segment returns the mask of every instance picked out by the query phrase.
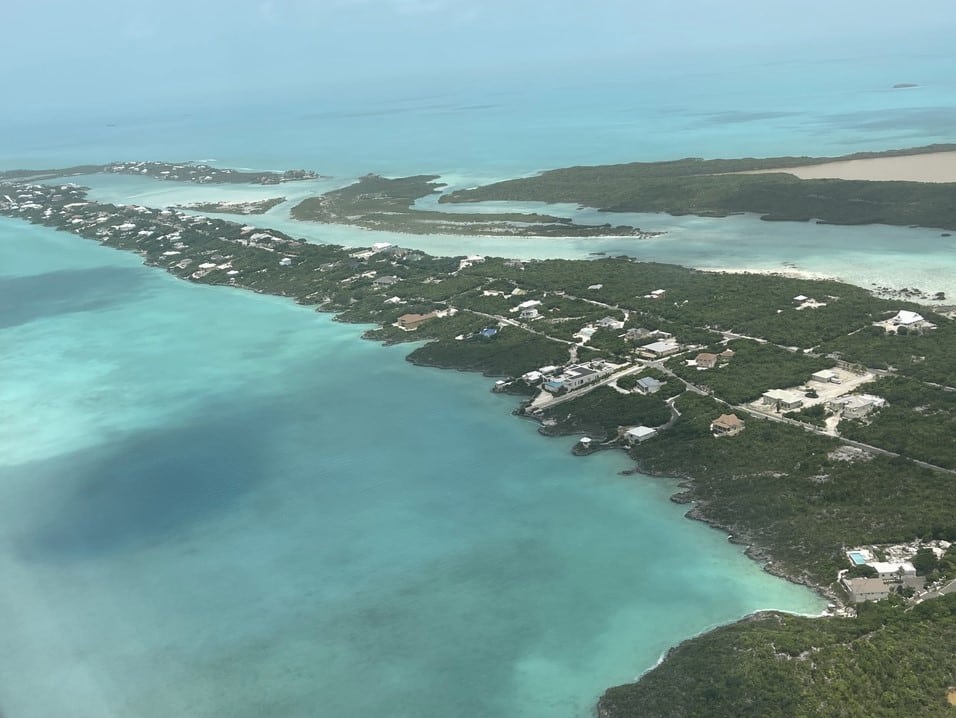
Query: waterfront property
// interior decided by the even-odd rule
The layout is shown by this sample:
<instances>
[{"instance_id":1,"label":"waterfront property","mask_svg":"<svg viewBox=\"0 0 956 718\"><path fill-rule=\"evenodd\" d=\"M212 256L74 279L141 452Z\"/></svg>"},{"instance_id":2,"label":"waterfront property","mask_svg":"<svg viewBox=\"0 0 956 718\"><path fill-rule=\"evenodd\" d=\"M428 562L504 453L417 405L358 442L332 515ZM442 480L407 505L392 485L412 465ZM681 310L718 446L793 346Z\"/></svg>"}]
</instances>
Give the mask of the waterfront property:
<instances>
[{"instance_id":1,"label":"waterfront property","mask_svg":"<svg viewBox=\"0 0 956 718\"><path fill-rule=\"evenodd\" d=\"M436 317L437 312L430 312L425 314L412 313L401 315L396 322L395 326L406 331L413 331L418 329L421 324Z\"/></svg>"},{"instance_id":2,"label":"waterfront property","mask_svg":"<svg viewBox=\"0 0 956 718\"><path fill-rule=\"evenodd\" d=\"M545 382L544 389L552 393L555 393L562 390L572 391L597 380L602 376L602 372L592 365L578 364L573 364L565 368L561 374Z\"/></svg>"},{"instance_id":3,"label":"waterfront property","mask_svg":"<svg viewBox=\"0 0 956 718\"><path fill-rule=\"evenodd\" d=\"M840 581L847 591L853 603L860 603L868 601L877 601L886 598L890 595L890 588L881 578L856 578L845 578Z\"/></svg>"},{"instance_id":4,"label":"waterfront property","mask_svg":"<svg viewBox=\"0 0 956 718\"><path fill-rule=\"evenodd\" d=\"M627 429L625 432L625 438L629 444L642 443L652 438L657 435L657 431L655 429L641 425Z\"/></svg>"}]
</instances>

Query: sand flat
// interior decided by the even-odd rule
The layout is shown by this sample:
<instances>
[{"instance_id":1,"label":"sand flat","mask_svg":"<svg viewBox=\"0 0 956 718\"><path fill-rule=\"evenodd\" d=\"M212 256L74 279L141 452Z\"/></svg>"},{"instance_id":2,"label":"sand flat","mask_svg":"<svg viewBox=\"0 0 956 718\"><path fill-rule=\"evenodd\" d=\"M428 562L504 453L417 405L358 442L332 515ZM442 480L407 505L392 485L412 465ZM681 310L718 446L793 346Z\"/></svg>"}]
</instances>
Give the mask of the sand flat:
<instances>
[{"instance_id":1,"label":"sand flat","mask_svg":"<svg viewBox=\"0 0 956 718\"><path fill-rule=\"evenodd\" d=\"M750 171L744 174L760 174L778 172L791 174L801 179L823 179L828 178L850 180L889 181L906 181L939 183L956 182L956 150L933 153L899 156L892 156L829 162L801 167Z\"/></svg>"}]
</instances>

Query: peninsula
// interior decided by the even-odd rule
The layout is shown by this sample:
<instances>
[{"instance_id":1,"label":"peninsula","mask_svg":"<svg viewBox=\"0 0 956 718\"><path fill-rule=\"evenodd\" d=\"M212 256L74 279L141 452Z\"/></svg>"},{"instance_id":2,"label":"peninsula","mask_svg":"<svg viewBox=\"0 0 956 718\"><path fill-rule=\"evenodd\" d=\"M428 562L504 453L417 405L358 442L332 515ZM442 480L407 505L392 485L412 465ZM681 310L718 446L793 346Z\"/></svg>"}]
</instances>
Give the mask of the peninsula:
<instances>
[{"instance_id":1,"label":"peninsula","mask_svg":"<svg viewBox=\"0 0 956 718\"><path fill-rule=\"evenodd\" d=\"M176 206L180 209L184 209L205 213L222 213L248 215L257 215L262 214L285 201L285 196L260 200L236 201L206 202L199 202Z\"/></svg>"},{"instance_id":2,"label":"peninsula","mask_svg":"<svg viewBox=\"0 0 956 718\"><path fill-rule=\"evenodd\" d=\"M577 454L612 448L626 449L642 472L684 479L676 500L692 505L690 515L727 531L770 571L824 592L833 604L828 618L806 619L773 613L754 617L685 642L638 682L609 690L598 705L601 716L952 715L956 669L956 499L956 366L952 362L956 325L947 310L934 311L908 300L878 298L860 288L832 281L708 272L625 259L521 261L485 256L435 257L382 242L361 250L307 243L278 231L165 209L94 202L75 184L35 183L14 177L0 178L0 214L61 230L142 256L144 262L189 281L234 287L288 297L345 321L375 324L365 337L383 342L416 342L410 362L499 376L494 388L526 398L516 413L538 420L544 433L578 435Z\"/></svg>"},{"instance_id":3,"label":"peninsula","mask_svg":"<svg viewBox=\"0 0 956 718\"><path fill-rule=\"evenodd\" d=\"M550 170L533 177L513 179L472 189L455 191L440 197L441 202L519 201L568 202L615 212L663 212L675 215L726 216L737 213L755 213L769 221L816 221L833 224L857 225L875 223L956 230L956 145L933 145L919 148L878 153L860 153L838 157L783 157L760 159L711 159L690 158L664 162L647 162ZM903 177L920 178L907 181Z\"/></svg>"},{"instance_id":4,"label":"peninsula","mask_svg":"<svg viewBox=\"0 0 956 718\"><path fill-rule=\"evenodd\" d=\"M403 233L508 236L573 237L625 237L648 238L662 233L646 232L632 226L586 225L555 216L530 213L479 213L441 212L418 209L413 206L416 201L440 191L445 186L438 182L439 175L425 175L397 178L387 178L372 174L361 178L355 184L304 200L290 211L294 218L300 220L351 225L373 230L385 230Z\"/></svg>"}]
</instances>

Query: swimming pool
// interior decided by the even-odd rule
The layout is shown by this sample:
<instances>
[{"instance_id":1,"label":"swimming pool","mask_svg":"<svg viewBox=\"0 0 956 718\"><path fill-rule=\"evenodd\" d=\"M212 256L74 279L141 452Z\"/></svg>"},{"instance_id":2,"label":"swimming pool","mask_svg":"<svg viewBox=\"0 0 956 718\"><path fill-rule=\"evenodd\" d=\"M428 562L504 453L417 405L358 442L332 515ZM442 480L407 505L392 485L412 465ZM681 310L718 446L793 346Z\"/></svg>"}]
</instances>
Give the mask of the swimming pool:
<instances>
[{"instance_id":1,"label":"swimming pool","mask_svg":"<svg viewBox=\"0 0 956 718\"><path fill-rule=\"evenodd\" d=\"M867 560L866 556L860 552L852 551L847 554L850 560L857 566L865 564Z\"/></svg>"}]
</instances>

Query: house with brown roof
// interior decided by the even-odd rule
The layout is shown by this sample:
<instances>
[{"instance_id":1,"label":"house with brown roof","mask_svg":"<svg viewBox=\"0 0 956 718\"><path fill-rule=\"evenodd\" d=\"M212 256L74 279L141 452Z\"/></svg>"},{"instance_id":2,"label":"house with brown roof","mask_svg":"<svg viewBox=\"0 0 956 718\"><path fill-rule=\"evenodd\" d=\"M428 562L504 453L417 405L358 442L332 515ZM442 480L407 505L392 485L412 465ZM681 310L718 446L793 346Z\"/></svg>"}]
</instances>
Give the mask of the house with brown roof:
<instances>
[{"instance_id":1,"label":"house with brown roof","mask_svg":"<svg viewBox=\"0 0 956 718\"><path fill-rule=\"evenodd\" d=\"M711 353L699 353L696 358L695 361L698 367L706 369L713 368L717 365L718 359L718 355Z\"/></svg>"},{"instance_id":2,"label":"house with brown roof","mask_svg":"<svg viewBox=\"0 0 956 718\"><path fill-rule=\"evenodd\" d=\"M401 315L396 322L396 326L406 331L415 331L423 323L437 316L435 312L430 312L426 314L420 314L412 313Z\"/></svg>"},{"instance_id":3,"label":"house with brown roof","mask_svg":"<svg viewBox=\"0 0 956 718\"><path fill-rule=\"evenodd\" d=\"M723 414L710 423L710 427L711 431L715 437L728 436L733 436L738 434L744 429L745 423L738 417L734 414Z\"/></svg>"}]
</instances>

